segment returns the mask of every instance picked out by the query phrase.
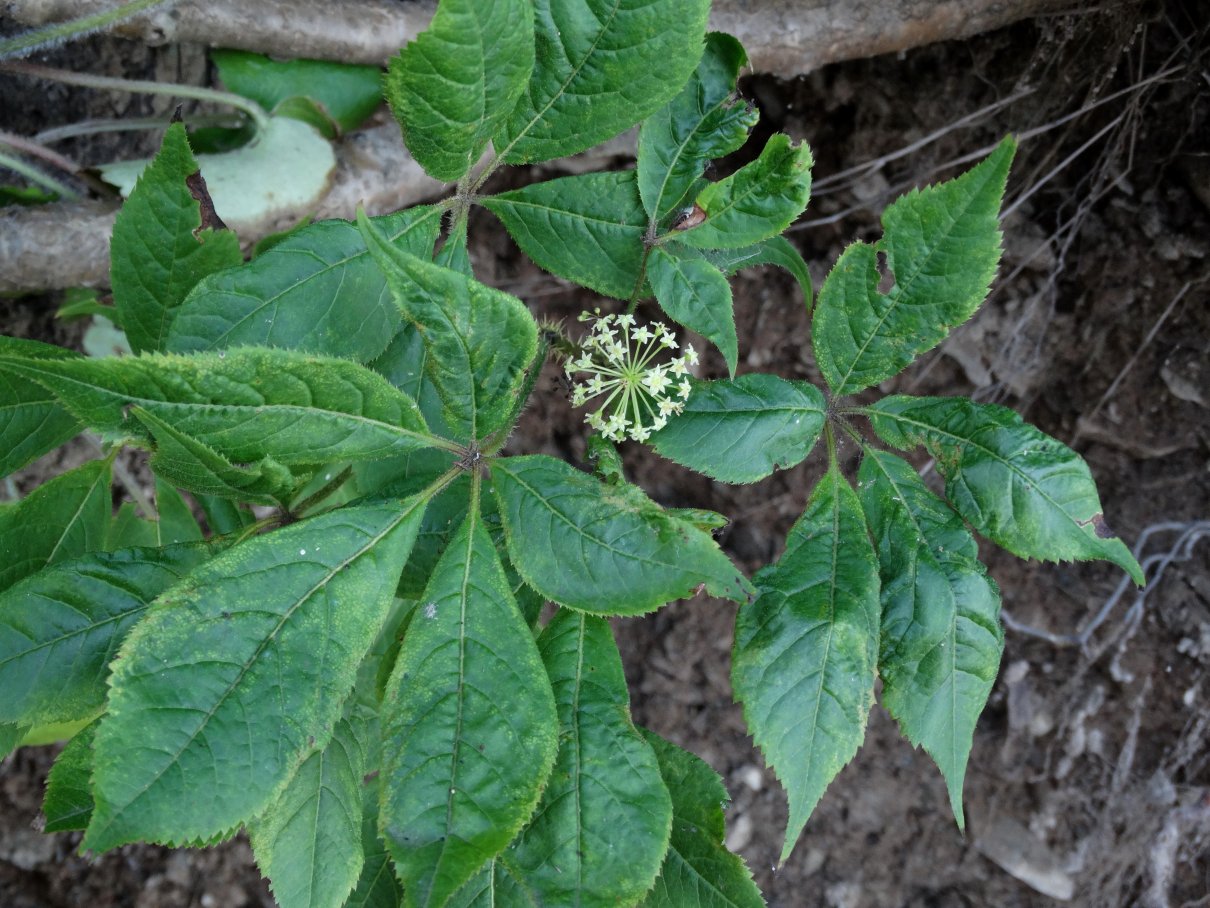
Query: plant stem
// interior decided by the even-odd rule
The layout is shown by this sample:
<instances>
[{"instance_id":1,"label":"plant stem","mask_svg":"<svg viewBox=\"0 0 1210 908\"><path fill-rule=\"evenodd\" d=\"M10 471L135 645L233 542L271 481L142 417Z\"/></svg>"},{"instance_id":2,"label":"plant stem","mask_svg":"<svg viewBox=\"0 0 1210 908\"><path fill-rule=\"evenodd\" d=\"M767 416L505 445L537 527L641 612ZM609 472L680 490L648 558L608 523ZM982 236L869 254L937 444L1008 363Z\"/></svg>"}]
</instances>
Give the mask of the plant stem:
<instances>
[{"instance_id":1,"label":"plant stem","mask_svg":"<svg viewBox=\"0 0 1210 908\"><path fill-rule=\"evenodd\" d=\"M30 76L68 84L99 89L179 97L231 106L246 113L254 121L258 135L264 132L269 122L269 117L265 110L251 100L235 94L202 87L140 80L132 80L81 73L28 63L0 63L0 71Z\"/></svg>"},{"instance_id":2,"label":"plant stem","mask_svg":"<svg viewBox=\"0 0 1210 908\"><path fill-rule=\"evenodd\" d=\"M132 0L113 9L33 29L12 37L0 40L0 60L22 57L39 50L58 45L72 39L103 30L123 20L162 5L173 3L177 0Z\"/></svg>"},{"instance_id":3,"label":"plant stem","mask_svg":"<svg viewBox=\"0 0 1210 908\"><path fill-rule=\"evenodd\" d=\"M170 125L170 119L162 117L147 117L127 119L99 119L87 120L45 130L34 136L34 141L41 143L51 143L80 136L117 132L162 129ZM197 115L190 118L191 127L212 126L228 128L240 128L248 121L240 114Z\"/></svg>"},{"instance_id":4,"label":"plant stem","mask_svg":"<svg viewBox=\"0 0 1210 908\"><path fill-rule=\"evenodd\" d=\"M290 513L303 515L311 508L323 501L338 490L350 477L353 471L351 466L347 466L321 488L289 509Z\"/></svg>"},{"instance_id":5,"label":"plant stem","mask_svg":"<svg viewBox=\"0 0 1210 908\"><path fill-rule=\"evenodd\" d=\"M20 159L0 151L0 166L11 170L19 174L28 180L56 194L62 199L73 201L77 201L83 198L80 194L63 183L43 173ZM8 147L0 143L0 148Z\"/></svg>"}]
</instances>

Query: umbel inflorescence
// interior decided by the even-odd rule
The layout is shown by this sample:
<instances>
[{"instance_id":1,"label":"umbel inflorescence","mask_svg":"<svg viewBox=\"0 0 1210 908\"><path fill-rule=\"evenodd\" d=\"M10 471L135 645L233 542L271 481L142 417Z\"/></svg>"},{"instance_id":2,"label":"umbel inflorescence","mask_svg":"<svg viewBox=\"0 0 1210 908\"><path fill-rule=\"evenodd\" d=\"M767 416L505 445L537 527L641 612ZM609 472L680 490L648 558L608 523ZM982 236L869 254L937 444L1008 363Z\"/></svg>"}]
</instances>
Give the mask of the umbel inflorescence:
<instances>
[{"instance_id":1,"label":"umbel inflorescence","mask_svg":"<svg viewBox=\"0 0 1210 908\"><path fill-rule=\"evenodd\" d=\"M612 441L620 441L628 437L641 443L666 425L669 416L680 413L690 393L689 369L698 362L697 352L687 343L683 352L669 361L655 362L662 352L677 349L679 345L670 329L660 322L637 326L634 315L601 315L597 308L593 313L583 312L578 320L591 323L590 331L581 341L579 356L569 358L564 369L569 377L585 372L588 377L573 384L572 405L579 407L605 394L604 402L585 418L588 425Z\"/></svg>"}]
</instances>

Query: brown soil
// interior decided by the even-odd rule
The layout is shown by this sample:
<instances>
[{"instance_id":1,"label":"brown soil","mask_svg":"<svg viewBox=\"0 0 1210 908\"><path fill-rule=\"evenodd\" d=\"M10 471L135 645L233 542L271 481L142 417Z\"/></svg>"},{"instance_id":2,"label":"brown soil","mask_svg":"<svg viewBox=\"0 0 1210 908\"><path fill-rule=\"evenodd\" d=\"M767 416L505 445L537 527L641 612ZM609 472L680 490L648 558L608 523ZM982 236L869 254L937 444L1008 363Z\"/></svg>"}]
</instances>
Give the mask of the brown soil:
<instances>
[{"instance_id":1,"label":"brown soil","mask_svg":"<svg viewBox=\"0 0 1210 908\"><path fill-rule=\"evenodd\" d=\"M988 304L945 345L880 390L970 395L1007 405L1078 450L1091 463L1111 525L1131 544L1152 528L1139 557L1175 554L1141 597L1129 589L1083 646L1060 645L1028 630L1009 630L1001 675L977 731L966 787L967 833L956 829L938 772L876 707L863 750L830 788L786 866L774 869L786 820L784 796L747 736L727 678L734 605L698 598L617 625L638 721L699 754L723 775L730 791L729 843L747 859L773 906L992 908L1051 905L1065 886L1080 906L1210 906L1210 539L1175 548L1184 530L1210 519L1210 203L1206 17L1197 3L1173 1L1054 17L968 40L828 68L790 83L755 76L743 90L763 108L762 134L779 129L810 141L817 155L815 200L792 233L819 282L846 242L878 236L877 212L906 186L951 175L958 157L990 145L1010 130L1025 137L1010 183L1002 271ZM22 750L0 767L0 906L231 906L272 904L244 842L188 853L132 845L95 860L74 856L77 837L37 834L41 787L55 750ZM732 517L721 543L749 571L775 558L823 466L816 460L748 487L723 487L630 445L623 451L632 477L663 503L711 508ZM990 547L984 551L1014 624L1059 635L1080 631L1114 595L1121 574L1106 564L1026 564ZM734 281L742 369L820 381L809 351L809 319L795 285L782 273L759 269ZM473 256L480 278L523 296L542 316L565 318L595 304L592 297L535 270L487 215L473 219ZM583 427L568 409L552 370L512 442L514 449L583 459ZM106 68L194 71L195 51L149 51L95 38L85 46ZM70 343L77 338L46 318L46 299L0 302L4 331ZM83 117L85 102L49 90L31 119ZM829 178L851 165L890 154L941 129L941 139L846 180ZM1026 88L1030 93L964 127L960 118ZM1085 113L1028 139L1031 131L1085 108ZM723 374L717 354L704 361L708 375ZM522 173L503 178L524 183L544 175ZM107 150L82 145L82 157Z\"/></svg>"}]
</instances>

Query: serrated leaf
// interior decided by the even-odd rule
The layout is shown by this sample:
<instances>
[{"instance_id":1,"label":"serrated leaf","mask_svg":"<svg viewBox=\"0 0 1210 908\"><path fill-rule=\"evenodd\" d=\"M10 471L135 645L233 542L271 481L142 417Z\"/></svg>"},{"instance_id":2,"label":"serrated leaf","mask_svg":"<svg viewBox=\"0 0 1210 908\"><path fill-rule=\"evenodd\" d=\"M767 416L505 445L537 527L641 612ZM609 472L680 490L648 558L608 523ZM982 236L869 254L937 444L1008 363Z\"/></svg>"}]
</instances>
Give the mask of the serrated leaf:
<instances>
[{"instance_id":1,"label":"serrated leaf","mask_svg":"<svg viewBox=\"0 0 1210 908\"><path fill-rule=\"evenodd\" d=\"M473 270L469 255L468 244L467 224L463 222L455 227L434 259L435 263L459 273L469 278L473 278Z\"/></svg>"},{"instance_id":2,"label":"serrated leaf","mask_svg":"<svg viewBox=\"0 0 1210 908\"><path fill-rule=\"evenodd\" d=\"M108 532L107 547L111 550L118 550L135 547L158 547L159 533L156 521L139 516L139 511L132 502L123 502L113 519Z\"/></svg>"},{"instance_id":3,"label":"serrated leaf","mask_svg":"<svg viewBox=\"0 0 1210 908\"><path fill-rule=\"evenodd\" d=\"M131 412L153 437L155 447L149 464L153 471L176 486L198 494L215 495L251 503L274 505L286 500L295 485L295 479L286 467L271 458L263 458L247 466L237 466L203 443L179 431L141 407L133 407Z\"/></svg>"},{"instance_id":4,"label":"serrated leaf","mask_svg":"<svg viewBox=\"0 0 1210 908\"><path fill-rule=\"evenodd\" d=\"M703 760L644 729L644 735L659 761L660 772L672 798L673 820L670 846L654 886L640 904L644 908L763 908L765 903L742 859L728 850L724 843L724 807L730 799L720 777Z\"/></svg>"},{"instance_id":5,"label":"serrated leaf","mask_svg":"<svg viewBox=\"0 0 1210 908\"><path fill-rule=\"evenodd\" d=\"M648 277L657 300L666 314L681 325L702 335L717 346L724 358L730 375L734 376L738 361L738 341L734 318L730 283L721 271L690 248L679 254L661 247L655 247L648 259Z\"/></svg>"},{"instance_id":6,"label":"serrated leaf","mask_svg":"<svg viewBox=\"0 0 1210 908\"><path fill-rule=\"evenodd\" d=\"M747 268L765 265L776 265L790 272L798 283L809 311L813 303L813 286L807 266L800 253L785 237L775 236L750 246L728 249L703 250L701 255L729 276ZM675 251L682 245L671 241L666 247Z\"/></svg>"},{"instance_id":7,"label":"serrated leaf","mask_svg":"<svg viewBox=\"0 0 1210 908\"><path fill-rule=\"evenodd\" d=\"M644 237L648 221L640 201L634 171L617 171L561 177L482 199L481 203L496 215L524 253L545 270L618 300L631 297L642 274Z\"/></svg>"},{"instance_id":8,"label":"serrated leaf","mask_svg":"<svg viewBox=\"0 0 1210 908\"><path fill-rule=\"evenodd\" d=\"M1007 137L985 161L954 180L910 193L896 201L883 212L884 237L874 246L858 242L846 248L821 287L812 328L812 340L816 361L829 385L837 395L854 393L892 376L944 339L951 329L965 322L979 307L986 296L1000 257L999 209L1016 144ZM878 254L885 255L887 270L895 282L887 294L879 293Z\"/></svg>"},{"instance_id":9,"label":"serrated leaf","mask_svg":"<svg viewBox=\"0 0 1210 908\"><path fill-rule=\"evenodd\" d=\"M101 551L106 548L110 509L111 459L90 462L60 475L30 492L28 496L15 504L0 506L0 592L48 565L91 552Z\"/></svg>"},{"instance_id":10,"label":"serrated leaf","mask_svg":"<svg viewBox=\"0 0 1210 908\"><path fill-rule=\"evenodd\" d=\"M364 860L362 837L362 778L367 768L362 724L347 715L338 720L331 739L325 747L309 754L279 795L262 815L248 825L249 838L258 866L270 882L274 897L280 908L325 908L343 905L359 880Z\"/></svg>"},{"instance_id":11,"label":"serrated leaf","mask_svg":"<svg viewBox=\"0 0 1210 908\"><path fill-rule=\"evenodd\" d=\"M722 181L708 184L697 197L695 204L705 212L705 219L700 225L677 233L679 240L691 246L706 249L745 247L781 234L804 210L809 200L813 159L806 142L794 146L788 136L779 133L771 136L759 157Z\"/></svg>"},{"instance_id":12,"label":"serrated leaf","mask_svg":"<svg viewBox=\"0 0 1210 908\"><path fill-rule=\"evenodd\" d=\"M344 904L344 908L399 908L403 903L402 889L395 875L389 853L377 831L378 798L372 795L378 791L379 786L375 781L366 791L362 827L362 846L364 859L361 872L354 890Z\"/></svg>"},{"instance_id":13,"label":"serrated leaf","mask_svg":"<svg viewBox=\"0 0 1210 908\"><path fill-rule=\"evenodd\" d=\"M690 597L702 586L710 595L744 601L752 587L709 535L665 512L636 487L627 484L607 485L565 463L546 456L536 455L496 460L491 466L493 485L503 519L510 559L526 582L546 598L575 609L596 614L636 615L651 611L674 599Z\"/></svg>"},{"instance_id":14,"label":"serrated leaf","mask_svg":"<svg viewBox=\"0 0 1210 908\"><path fill-rule=\"evenodd\" d=\"M157 544L163 546L203 540L203 533L192 513L189 505L172 485L157 476L155 485L158 537Z\"/></svg>"},{"instance_id":15,"label":"serrated leaf","mask_svg":"<svg viewBox=\"0 0 1210 908\"><path fill-rule=\"evenodd\" d=\"M33 378L54 391L62 403L83 422L113 442L146 437L149 433L129 410L137 406L237 463L251 463L268 456L286 464L377 458L430 446L448 446L429 435L415 403L372 371L349 361L278 350L251 347L189 356L156 354L104 360L39 361L0 357L0 368Z\"/></svg>"},{"instance_id":16,"label":"serrated leaf","mask_svg":"<svg viewBox=\"0 0 1210 908\"><path fill-rule=\"evenodd\" d=\"M557 721L554 699L534 641L511 596L498 557L474 507L437 565L405 636L383 703L384 748L381 828L404 885L408 906L441 906L490 859L501 852L532 813L555 758Z\"/></svg>"},{"instance_id":17,"label":"serrated leaf","mask_svg":"<svg viewBox=\"0 0 1210 908\"><path fill-rule=\"evenodd\" d=\"M994 684L1005 640L999 620L999 591L978 559L978 546L956 513L929 491L913 468L903 460L886 452L867 449L859 473L860 498L878 554L881 583L882 620L879 671L883 681L882 702L914 746L923 746L943 772L958 827L963 827L962 786L975 726Z\"/></svg>"},{"instance_id":18,"label":"serrated leaf","mask_svg":"<svg viewBox=\"0 0 1210 908\"><path fill-rule=\"evenodd\" d=\"M539 908L539 904L525 886L506 852L490 861L447 902L446 908Z\"/></svg>"},{"instance_id":19,"label":"serrated leaf","mask_svg":"<svg viewBox=\"0 0 1210 908\"><path fill-rule=\"evenodd\" d=\"M236 235L219 222L216 230L212 212L204 210L210 203L182 123L170 124L158 155L142 173L114 222L111 246L111 279L115 301L126 335L134 352L164 350L170 327L185 297L204 276L242 264L243 258Z\"/></svg>"},{"instance_id":20,"label":"serrated leaf","mask_svg":"<svg viewBox=\"0 0 1210 908\"><path fill-rule=\"evenodd\" d=\"M382 74L378 67L308 59L274 60L266 55L230 49L212 49L210 57L227 89L255 101L266 110L274 110L279 104L293 98L307 98L317 102L328 117L346 132L357 127L372 114L382 100Z\"/></svg>"},{"instance_id":21,"label":"serrated leaf","mask_svg":"<svg viewBox=\"0 0 1210 908\"><path fill-rule=\"evenodd\" d=\"M561 609L539 636L538 644L555 696L559 717L559 754L535 816L507 852L507 860L538 905L610 906L633 904L653 883L667 849L673 808L653 751L630 721L628 691L613 633L605 620Z\"/></svg>"},{"instance_id":22,"label":"serrated leaf","mask_svg":"<svg viewBox=\"0 0 1210 908\"><path fill-rule=\"evenodd\" d=\"M426 370L443 402L443 417L456 436L466 441L477 441L504 427L525 380L527 371L538 349L538 327L523 301L390 245L360 212L359 225L405 317L419 328L428 352Z\"/></svg>"},{"instance_id":23,"label":"serrated leaf","mask_svg":"<svg viewBox=\"0 0 1210 908\"><path fill-rule=\"evenodd\" d=\"M703 173L708 162L741 148L759 117L757 109L743 101L736 95L736 84L740 69L749 62L742 46L733 36L710 32L706 37L704 52L696 70L677 96L643 123L638 142L638 183L645 210L652 220L662 223L678 205Z\"/></svg>"},{"instance_id":24,"label":"serrated leaf","mask_svg":"<svg viewBox=\"0 0 1210 908\"><path fill-rule=\"evenodd\" d=\"M94 806L91 788L91 778L93 762L93 744L99 720L95 720L72 737L56 760L48 775L43 806L46 821L43 831L47 833L84 830L90 821Z\"/></svg>"},{"instance_id":25,"label":"serrated leaf","mask_svg":"<svg viewBox=\"0 0 1210 908\"><path fill-rule=\"evenodd\" d=\"M219 549L208 545L181 545L164 548L129 548L110 553L94 552L49 566L0 594L0 687L6 694L0 702L0 721L33 725L86 719L104 706L109 666L128 630L143 616L150 602Z\"/></svg>"},{"instance_id":26,"label":"serrated leaf","mask_svg":"<svg viewBox=\"0 0 1210 908\"><path fill-rule=\"evenodd\" d=\"M647 117L673 97L693 72L701 57L709 7L709 0L535 0L536 59L531 81L494 142L501 159L510 164L532 163L575 154L616 135Z\"/></svg>"},{"instance_id":27,"label":"serrated leaf","mask_svg":"<svg viewBox=\"0 0 1210 908\"><path fill-rule=\"evenodd\" d=\"M817 485L800 520L791 529L783 556L753 578L759 592L755 601L741 607L737 617L732 678L736 697L742 701L748 728L786 790L789 801L789 820L781 861L788 857L808 818L831 781L856 752L863 738L873 695L879 639L879 582L876 564L857 496L834 465Z\"/></svg>"},{"instance_id":28,"label":"serrated leaf","mask_svg":"<svg viewBox=\"0 0 1210 908\"><path fill-rule=\"evenodd\" d=\"M441 0L429 26L391 61L385 85L387 98L402 127L407 148L430 176L450 183L462 179L483 153L489 141L506 122L525 89L534 67L534 12L531 0Z\"/></svg>"},{"instance_id":29,"label":"serrated leaf","mask_svg":"<svg viewBox=\"0 0 1210 908\"><path fill-rule=\"evenodd\" d=\"M0 371L0 476L7 476L73 437L81 430L77 420L61 407L53 393L36 382L20 375ZM53 358L74 358L77 354L54 346L0 336L0 356L7 355Z\"/></svg>"},{"instance_id":30,"label":"serrated leaf","mask_svg":"<svg viewBox=\"0 0 1210 908\"><path fill-rule=\"evenodd\" d=\"M764 478L776 470L789 468L803 461L814 447L824 423L826 403L821 392L808 382L785 380L773 375L755 373L732 380L695 382L681 414L670 417L667 426L652 436L650 442L660 455L726 483L750 483Z\"/></svg>"},{"instance_id":31,"label":"serrated leaf","mask_svg":"<svg viewBox=\"0 0 1210 908\"><path fill-rule=\"evenodd\" d=\"M399 325L399 317L390 292L356 225L333 219L301 227L243 267L214 275L200 282L181 305L168 337L167 350L180 353L243 346L270 346L338 356L366 362L382 354ZM430 257L440 225L440 208L424 205L373 220L390 242L424 258Z\"/></svg>"},{"instance_id":32,"label":"serrated leaf","mask_svg":"<svg viewBox=\"0 0 1210 908\"><path fill-rule=\"evenodd\" d=\"M354 683L358 666L386 619L398 578L413 541L425 503L421 496L405 501L344 507L247 540L199 568L161 597L123 644L111 682L108 710L97 734L94 786L97 807L82 845L102 851L135 840L169 843L189 842L218 836L261 813L310 751L326 745Z\"/></svg>"},{"instance_id":33,"label":"serrated leaf","mask_svg":"<svg viewBox=\"0 0 1210 908\"><path fill-rule=\"evenodd\" d=\"M949 502L977 531L1019 557L1048 561L1105 559L1126 570L1140 587L1146 582L1142 570L1126 545L1106 525L1096 487L1086 463L1070 448L1024 421L1011 409L961 398L918 398L900 395L888 397L865 410L876 432L889 444L902 450L921 445L936 459L938 472L944 478Z\"/></svg>"}]
</instances>

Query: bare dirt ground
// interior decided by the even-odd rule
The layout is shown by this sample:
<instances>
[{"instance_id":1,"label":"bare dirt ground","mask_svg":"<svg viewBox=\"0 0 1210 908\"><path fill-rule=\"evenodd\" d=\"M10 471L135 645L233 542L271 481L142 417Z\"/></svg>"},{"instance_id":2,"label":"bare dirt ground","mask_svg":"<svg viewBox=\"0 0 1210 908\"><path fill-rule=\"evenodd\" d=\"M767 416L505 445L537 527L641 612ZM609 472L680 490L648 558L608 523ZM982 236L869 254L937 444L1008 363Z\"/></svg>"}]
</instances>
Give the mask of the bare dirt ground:
<instances>
[{"instance_id":1,"label":"bare dirt ground","mask_svg":"<svg viewBox=\"0 0 1210 908\"><path fill-rule=\"evenodd\" d=\"M786 866L774 869L786 818L784 796L747 736L728 681L734 605L702 599L675 604L646 619L617 622L638 721L696 752L722 774L731 793L728 843L748 860L772 905L782 908L1008 908L1012 906L1210 906L1210 477L1210 66L1204 5L1175 2L1109 6L1025 23L977 38L827 68L791 82L752 76L742 90L763 109L760 136L779 129L810 141L817 157L815 199L792 234L818 282L847 242L878 236L878 212L905 187L955 174L955 162L1013 131L1023 138L1006 202L1004 263L988 304L943 347L880 390L969 395L1010 406L1084 455L1099 485L1107 519L1150 567L1146 596L1118 590L1120 574L1106 564L1026 564L989 547L984 551L1012 622L1000 677L979 727L966 784L967 832L956 829L938 772L876 707L862 751L831 787ZM76 837L36 833L43 781L55 750L23 749L0 767L0 906L234 906L272 904L243 841L200 852L131 845L97 859L75 856ZM631 445L623 451L633 477L666 505L709 507L732 517L721 543L748 570L774 559L824 465L815 460L747 488L718 485ZM739 276L734 284L742 368L820 381L810 354L809 319L793 281L763 269ZM472 222L472 255L480 278L522 296L541 315L567 318L600 301L537 271L482 212ZM511 445L516 449L583 458L583 431L551 371ZM95 38L83 46L104 68L199 77L197 49L155 51ZM52 323L53 299L0 300L3 331L72 344L80 331ZM22 102L32 122L84 116L88 103L61 88ZM103 155L113 148L81 144L78 155ZM514 184L544 178L542 173L512 173ZM706 358L707 374L722 374L721 361ZM1062 637L1090 628L1077 646ZM0 79L0 102L15 103Z\"/></svg>"}]
</instances>

